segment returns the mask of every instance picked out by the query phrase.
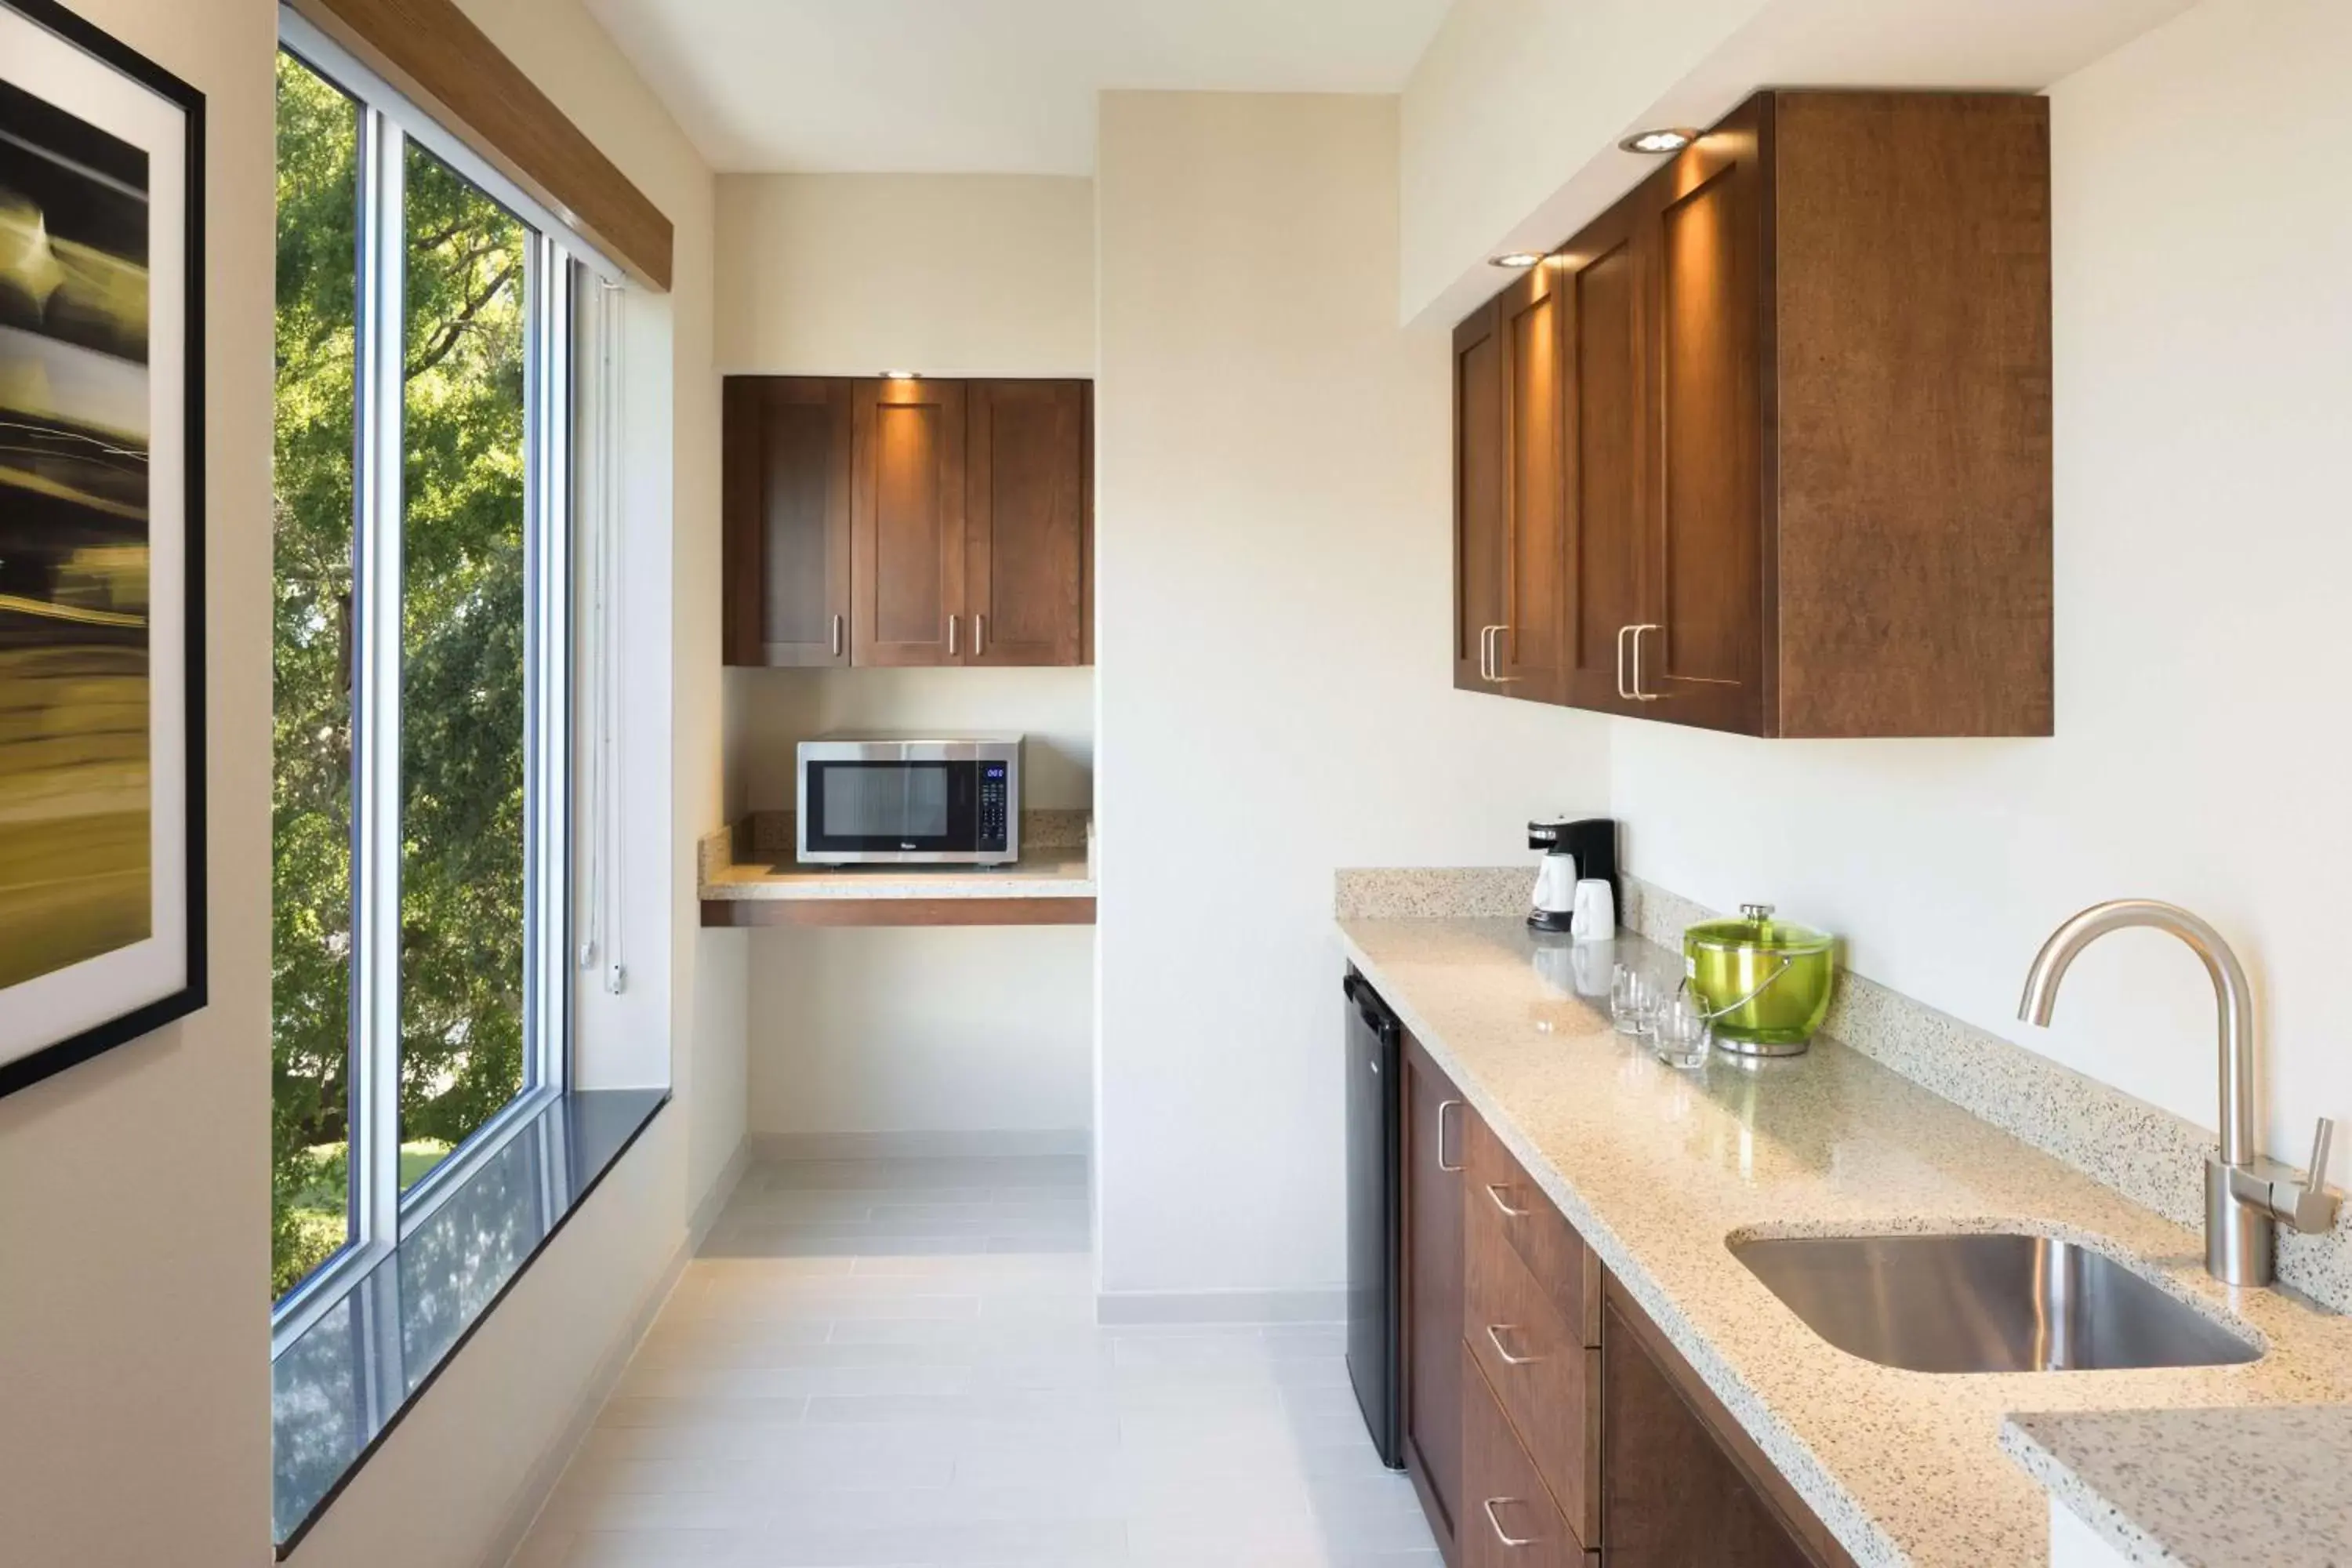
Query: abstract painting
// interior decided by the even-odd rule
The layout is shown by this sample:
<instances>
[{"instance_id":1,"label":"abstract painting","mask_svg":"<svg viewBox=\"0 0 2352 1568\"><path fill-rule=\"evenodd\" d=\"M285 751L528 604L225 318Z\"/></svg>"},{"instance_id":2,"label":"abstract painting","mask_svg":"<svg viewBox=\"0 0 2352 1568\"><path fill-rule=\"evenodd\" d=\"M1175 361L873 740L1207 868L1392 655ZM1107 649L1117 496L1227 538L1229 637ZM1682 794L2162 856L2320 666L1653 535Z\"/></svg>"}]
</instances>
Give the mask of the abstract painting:
<instances>
[{"instance_id":1,"label":"abstract painting","mask_svg":"<svg viewBox=\"0 0 2352 1568\"><path fill-rule=\"evenodd\" d=\"M202 672L201 95L48 0L0 0L0 1093L24 1087L203 1005Z\"/></svg>"}]
</instances>

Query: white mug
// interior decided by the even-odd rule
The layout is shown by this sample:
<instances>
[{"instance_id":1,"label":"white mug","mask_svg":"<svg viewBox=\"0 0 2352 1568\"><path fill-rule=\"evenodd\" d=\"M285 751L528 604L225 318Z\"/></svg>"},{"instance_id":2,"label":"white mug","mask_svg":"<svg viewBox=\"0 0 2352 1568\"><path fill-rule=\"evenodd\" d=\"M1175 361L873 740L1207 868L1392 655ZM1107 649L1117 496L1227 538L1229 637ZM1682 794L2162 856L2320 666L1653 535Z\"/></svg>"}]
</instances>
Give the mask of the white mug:
<instances>
[{"instance_id":1,"label":"white mug","mask_svg":"<svg viewBox=\"0 0 2352 1568\"><path fill-rule=\"evenodd\" d=\"M1613 900L1610 882L1601 879L1584 879L1575 884L1570 932L1574 940L1581 942L1612 940L1616 933Z\"/></svg>"}]
</instances>

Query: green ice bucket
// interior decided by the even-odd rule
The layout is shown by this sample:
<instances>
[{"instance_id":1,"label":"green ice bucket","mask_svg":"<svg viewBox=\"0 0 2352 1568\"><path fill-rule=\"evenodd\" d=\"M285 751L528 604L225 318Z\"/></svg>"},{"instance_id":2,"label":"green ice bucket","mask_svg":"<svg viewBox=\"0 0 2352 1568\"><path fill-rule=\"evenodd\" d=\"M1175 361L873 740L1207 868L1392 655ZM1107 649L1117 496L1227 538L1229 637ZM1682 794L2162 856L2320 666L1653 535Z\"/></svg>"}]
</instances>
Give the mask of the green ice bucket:
<instances>
[{"instance_id":1,"label":"green ice bucket","mask_svg":"<svg viewBox=\"0 0 2352 1568\"><path fill-rule=\"evenodd\" d=\"M1773 920L1771 905L1747 904L1738 917L1699 922L1685 929L1683 943L1688 986L1713 1016L1717 1047L1734 1054L1776 1056L1801 1054L1822 1024L1831 1004L1834 972L1834 938L1802 926Z\"/></svg>"}]
</instances>

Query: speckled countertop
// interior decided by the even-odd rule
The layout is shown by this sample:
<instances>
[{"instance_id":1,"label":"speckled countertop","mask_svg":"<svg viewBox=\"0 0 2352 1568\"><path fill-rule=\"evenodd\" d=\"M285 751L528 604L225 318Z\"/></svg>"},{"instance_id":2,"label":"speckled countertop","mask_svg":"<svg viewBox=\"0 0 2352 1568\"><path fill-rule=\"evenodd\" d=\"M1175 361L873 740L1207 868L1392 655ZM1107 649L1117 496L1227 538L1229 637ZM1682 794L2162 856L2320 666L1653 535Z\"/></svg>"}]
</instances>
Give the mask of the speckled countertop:
<instances>
[{"instance_id":1,"label":"speckled countertop","mask_svg":"<svg viewBox=\"0 0 2352 1568\"><path fill-rule=\"evenodd\" d=\"M1091 813L1069 810L1035 810L1023 812L1021 858L1015 864L1000 867L902 865L804 867L795 863L792 813L761 813L707 837L701 846L698 897L706 900L826 900L1044 899L1094 898L1097 892L1091 862Z\"/></svg>"},{"instance_id":2,"label":"speckled countertop","mask_svg":"<svg viewBox=\"0 0 2352 1568\"><path fill-rule=\"evenodd\" d=\"M2270 1568L2339 1568L2352 1562L2352 1498L2344 1482L2352 1457L2352 1405L2316 1405L2027 1414L2011 1416L2002 1432L2002 1446L2057 1498L2132 1562L2202 1568L2259 1563Z\"/></svg>"},{"instance_id":3,"label":"speckled countertop","mask_svg":"<svg viewBox=\"0 0 2352 1568\"><path fill-rule=\"evenodd\" d=\"M2279 1290L2231 1291L2202 1273L2200 1238L1866 1058L1823 1039L1804 1058L1751 1063L1717 1054L1701 1072L1677 1073L1620 1040L1587 994L1605 989L1606 955L1586 959L1513 919L1353 919L1339 922L1344 950L1858 1562L1979 1567L2046 1562L2049 1527L2044 1490L2001 1450L2001 1424L2009 1413L2305 1405L2352 1399L2352 1322ZM2068 1237L2131 1259L2165 1289L2265 1346L2263 1358L2242 1367L1937 1376L1882 1367L1834 1349L1801 1323L1726 1247L1728 1236L2007 1228ZM1675 955L1627 935L1617 953L1672 973Z\"/></svg>"}]
</instances>

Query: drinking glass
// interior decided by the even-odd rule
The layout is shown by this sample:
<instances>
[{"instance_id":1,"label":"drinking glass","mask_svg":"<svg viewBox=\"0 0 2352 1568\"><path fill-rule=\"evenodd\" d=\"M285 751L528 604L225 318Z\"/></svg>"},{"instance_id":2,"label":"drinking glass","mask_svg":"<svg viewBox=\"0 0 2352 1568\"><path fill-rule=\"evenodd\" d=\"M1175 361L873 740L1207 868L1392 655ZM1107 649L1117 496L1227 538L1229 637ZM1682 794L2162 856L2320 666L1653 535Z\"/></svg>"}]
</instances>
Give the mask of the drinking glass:
<instances>
[{"instance_id":1,"label":"drinking glass","mask_svg":"<svg viewBox=\"0 0 2352 1568\"><path fill-rule=\"evenodd\" d=\"M1611 1015L1614 1029L1621 1035L1638 1037L1645 1033L1657 1004L1657 984L1628 963L1619 962L1613 968L1610 988Z\"/></svg>"},{"instance_id":2,"label":"drinking glass","mask_svg":"<svg viewBox=\"0 0 2352 1568\"><path fill-rule=\"evenodd\" d=\"M1713 1019L1703 1000L1688 991L1682 991L1663 1002L1657 1010L1652 1033L1653 1047L1659 1058L1676 1068L1692 1069L1705 1065L1711 1048Z\"/></svg>"}]
</instances>

